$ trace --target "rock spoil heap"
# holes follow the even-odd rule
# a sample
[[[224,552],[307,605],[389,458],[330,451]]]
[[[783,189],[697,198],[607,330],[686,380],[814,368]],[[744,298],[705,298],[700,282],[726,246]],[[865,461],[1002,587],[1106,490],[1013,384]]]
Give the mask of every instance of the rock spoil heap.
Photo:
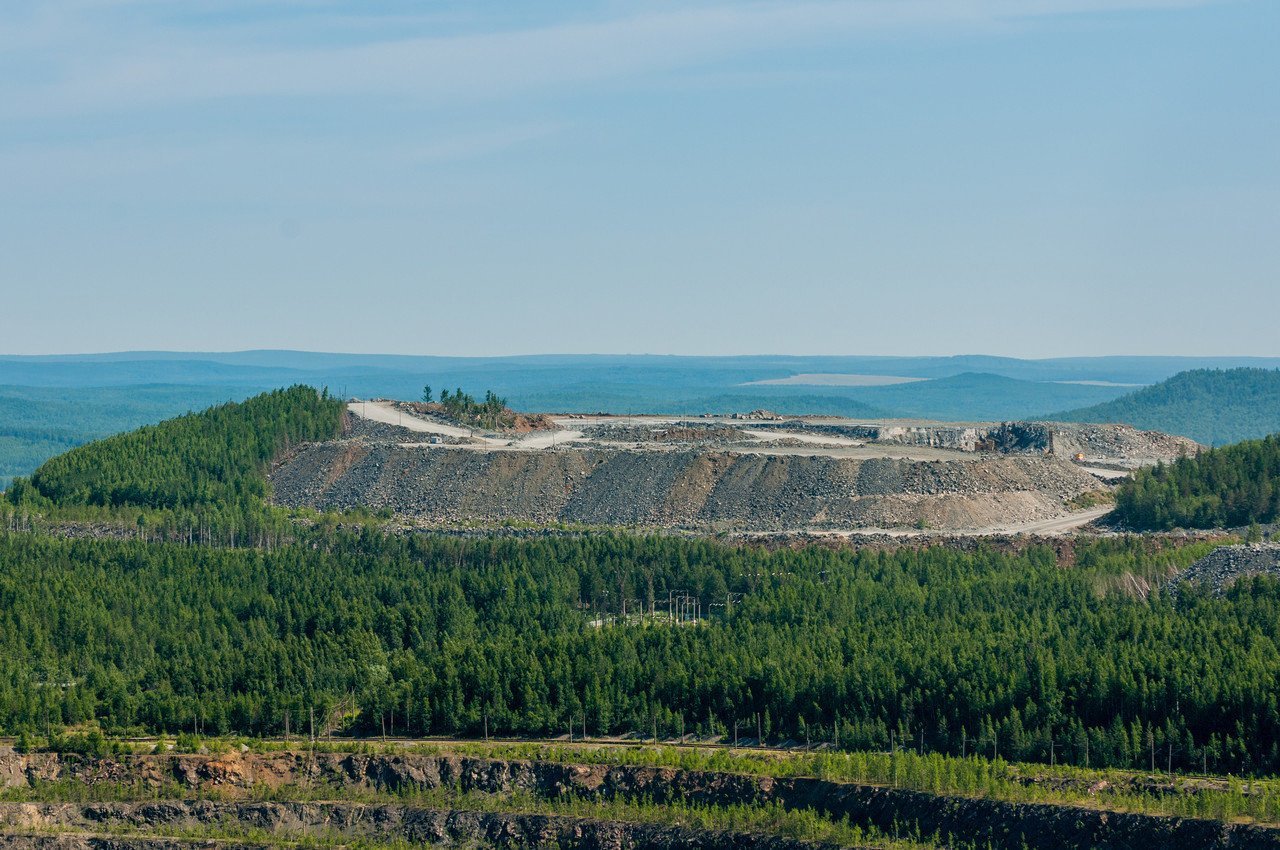
[[[613,424],[592,426],[584,431],[586,435],[600,441],[619,443],[645,443],[723,445],[746,440],[748,435],[739,428],[700,423],[681,422],[662,426]]]
[[[1052,457],[1000,455],[959,456],[946,461],[742,453],[712,449],[656,451],[592,448],[551,451],[483,451],[349,441],[302,446],[272,472],[275,498],[280,504],[328,509],[364,506],[440,522],[473,521],[569,522],[596,525],[631,525],[745,531],[873,527],[980,528],[1047,519],[1062,515],[1073,498],[1100,488],[1096,479],[1070,462]]]
[[[1175,594],[1182,585],[1194,584],[1209,588],[1214,594],[1221,594],[1241,577],[1257,575],[1280,575],[1280,543],[1259,544],[1219,547],[1170,581],[1169,588]]]

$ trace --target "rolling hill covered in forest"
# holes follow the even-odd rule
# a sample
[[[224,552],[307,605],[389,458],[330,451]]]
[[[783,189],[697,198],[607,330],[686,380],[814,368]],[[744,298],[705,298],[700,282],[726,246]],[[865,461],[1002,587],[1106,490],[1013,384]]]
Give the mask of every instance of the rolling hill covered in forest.
[[[1188,437],[1207,445],[1221,445],[1265,436],[1280,431],[1280,370],[1257,368],[1197,369],[1180,373],[1168,379],[1113,400],[1083,408],[1052,414],[1044,418],[1063,421],[1104,423],[1118,422],[1149,430],[1157,430]]]

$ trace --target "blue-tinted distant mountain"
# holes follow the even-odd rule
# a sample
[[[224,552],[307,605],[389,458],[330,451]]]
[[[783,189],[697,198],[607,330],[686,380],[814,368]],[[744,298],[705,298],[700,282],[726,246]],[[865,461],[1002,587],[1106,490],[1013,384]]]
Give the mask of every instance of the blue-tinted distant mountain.
[[[236,352],[131,352],[80,355],[0,356],[0,384],[23,383],[12,370],[21,364],[60,365],[65,370],[49,372],[68,386],[73,368],[86,369],[88,375],[118,374],[112,382],[156,383],[183,370],[195,371],[194,363],[249,370],[241,374],[260,376],[369,376],[370,381],[389,374],[487,377],[501,375],[545,375],[549,372],[616,376],[626,373],[661,373],[698,385],[725,385],[808,373],[871,374],[926,378],[950,377],[966,373],[984,373],[1028,381],[1099,381],[1126,384],[1152,384],[1182,371],[1199,368],[1280,368],[1280,358],[1213,357],[1101,357],[1030,360],[982,355],[939,357],[822,356],[761,355],[698,357],[667,355],[536,355],[487,358],[305,352],[264,350]],[[210,368],[207,380],[227,380],[233,371]],[[107,381],[86,377],[75,380],[82,385],[104,385]],[[115,372],[97,372],[108,364],[114,365]],[[42,380],[32,372],[31,380]]]
[[[900,417],[961,421],[1015,420],[1031,418],[1046,405],[1067,398],[1077,399],[1076,404],[1087,404],[1112,399],[1129,391],[1126,387],[1065,384],[1018,380],[998,375],[979,373],[965,373],[934,380],[858,389],[856,398]]]
[[[1123,422],[1142,428],[1183,435],[1208,445],[1219,445],[1257,438],[1280,432],[1280,370],[1240,368],[1227,370],[1195,370],[1182,373],[1167,380],[1105,403],[1052,415],[1057,419],[1086,422]]]
[[[164,384],[171,385],[197,385],[236,384],[258,386],[294,383],[315,373],[304,370],[225,364],[210,360],[187,359],[74,361],[52,360],[6,360],[0,360],[0,385],[43,387],[96,387]]]
[[[518,409],[560,412],[727,412],[766,408],[786,413],[815,413],[867,418],[910,417],[957,421],[1032,418],[1053,410],[1073,410],[1109,401],[1130,391],[1133,385],[1151,384],[1192,368],[1280,367],[1280,358],[1095,357],[1034,360],[987,356],[917,357],[755,355],[715,357],[656,355],[540,355],[487,358],[362,354],[262,350],[235,352],[126,352],[82,355],[0,356],[0,487],[7,476],[27,473],[46,458],[76,444],[207,405],[297,383],[326,387],[341,396],[419,398],[424,384],[482,395],[491,388]],[[845,386],[757,383],[799,375],[870,375],[925,379],[891,386]]]

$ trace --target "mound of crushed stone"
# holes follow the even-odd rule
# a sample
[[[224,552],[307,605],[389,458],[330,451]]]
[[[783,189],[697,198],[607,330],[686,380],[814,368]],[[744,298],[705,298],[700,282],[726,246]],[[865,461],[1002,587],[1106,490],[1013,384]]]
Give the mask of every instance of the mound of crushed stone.
[[[736,427],[707,423],[682,422],[662,426],[648,425],[605,424],[588,427],[583,433],[590,438],[609,442],[632,443],[643,443],[726,444],[750,439],[746,432]]]
[[[1195,584],[1208,587],[1216,594],[1220,594],[1241,577],[1266,574],[1280,576],[1280,544],[1274,543],[1222,546],[1195,563],[1170,581],[1169,588],[1175,594],[1182,585]]]
[[[277,503],[326,509],[362,506],[433,521],[572,523],[754,531],[879,527],[981,528],[1049,519],[1065,514],[1070,500],[1100,487],[1095,478],[1068,462],[1056,458],[997,455],[944,461],[764,455],[717,450],[654,451],[601,449],[550,451],[479,451],[438,447],[423,448],[352,440],[301,446],[270,474]]]

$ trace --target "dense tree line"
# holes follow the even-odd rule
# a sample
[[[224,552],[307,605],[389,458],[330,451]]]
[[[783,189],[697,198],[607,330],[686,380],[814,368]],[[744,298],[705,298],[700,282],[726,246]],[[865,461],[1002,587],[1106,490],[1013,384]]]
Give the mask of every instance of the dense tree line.
[[[1123,422],[1140,428],[1187,436],[1206,445],[1220,445],[1258,438],[1280,431],[1280,370],[1238,368],[1226,370],[1202,369],[1183,372],[1163,381],[1112,401],[1046,417],[1055,420],[1089,422]]]
[[[6,494],[12,504],[45,501],[57,506],[90,506],[171,509],[204,506],[259,505],[266,492],[265,466],[283,449],[298,442],[336,437],[341,427],[343,403],[309,387],[297,386],[260,395],[240,403],[229,403],[84,445],[48,460],[27,480],[18,479]]]
[[[76,541],[0,533],[0,732],[15,733],[96,719],[108,729],[295,734],[344,713],[364,733],[558,734],[571,724],[589,734],[741,730],[742,735],[835,741],[846,747],[908,747],[1104,765],[1145,765],[1153,757],[1173,766],[1256,771],[1280,768],[1279,585],[1264,578],[1240,583],[1225,597],[1137,598],[1103,589],[1125,573],[1156,577],[1196,556],[1192,549],[1160,554],[1141,541],[1108,541],[1083,546],[1074,569],[1062,569],[1048,548],[1015,555],[945,549],[887,552],[816,549],[771,552],[688,540],[601,535],[533,540],[409,537],[315,530],[308,538],[270,552],[122,541]],[[705,617],[697,625],[671,623],[663,616],[672,590],[698,597]]]
[[[1131,529],[1162,530],[1178,527],[1195,528],[1237,527],[1258,523],[1270,523],[1280,518],[1280,434],[1203,452],[1197,455],[1139,471],[1117,490],[1114,519]]]

